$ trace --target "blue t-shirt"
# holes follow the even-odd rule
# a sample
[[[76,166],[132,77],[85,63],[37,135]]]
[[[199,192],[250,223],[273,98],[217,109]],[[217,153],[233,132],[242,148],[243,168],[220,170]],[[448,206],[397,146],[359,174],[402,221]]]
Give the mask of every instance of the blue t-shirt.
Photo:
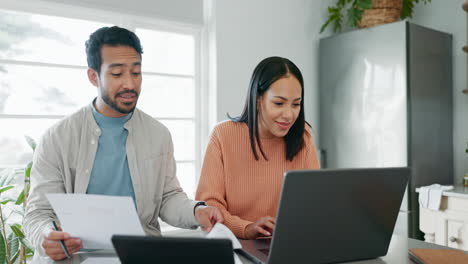
[[[131,196],[136,202],[132,181],[129,170],[126,149],[126,144],[128,132],[124,125],[131,117],[132,113],[120,118],[115,118],[107,117],[97,112],[93,105],[93,115],[97,123],[101,130],[101,134],[98,141],[98,146],[87,190],[87,194],[97,194],[121,196]]]

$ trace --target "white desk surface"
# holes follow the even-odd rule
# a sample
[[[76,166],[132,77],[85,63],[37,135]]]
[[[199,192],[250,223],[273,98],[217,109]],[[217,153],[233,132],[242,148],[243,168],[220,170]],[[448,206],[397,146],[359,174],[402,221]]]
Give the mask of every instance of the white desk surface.
[[[388,254],[385,256],[380,258],[363,261],[347,262],[349,264],[394,264],[415,264],[408,257],[408,248],[447,248],[438,245],[429,243],[400,236],[394,235],[392,238],[389,248]],[[88,257],[110,257],[115,256],[114,254],[104,253],[88,253],[84,254],[75,254],[72,259],[66,259],[58,262],[54,262],[49,259],[42,258],[40,259],[35,259],[31,264],[78,264],[85,260]],[[199,236],[201,231],[184,230],[170,233],[165,235],[178,236]],[[248,264],[250,262],[244,258],[240,257],[243,263]]]

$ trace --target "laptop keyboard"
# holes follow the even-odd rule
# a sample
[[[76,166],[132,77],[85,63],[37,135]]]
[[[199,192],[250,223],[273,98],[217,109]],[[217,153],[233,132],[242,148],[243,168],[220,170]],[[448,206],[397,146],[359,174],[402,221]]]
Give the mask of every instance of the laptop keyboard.
[[[265,248],[263,249],[259,249],[259,251],[267,255],[268,257],[270,250],[270,248]]]

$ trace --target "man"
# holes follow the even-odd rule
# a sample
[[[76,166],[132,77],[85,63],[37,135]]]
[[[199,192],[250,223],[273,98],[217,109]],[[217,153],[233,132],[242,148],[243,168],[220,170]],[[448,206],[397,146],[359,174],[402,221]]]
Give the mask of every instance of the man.
[[[131,196],[134,200],[140,220],[146,233],[157,236],[161,234],[158,222],[158,217],[172,225],[184,228],[193,228],[200,225],[208,232],[214,223],[223,221],[222,215],[217,208],[206,206],[201,202],[190,200],[182,190],[176,177],[172,141],[169,131],[160,123],[141,111],[136,106],[141,89],[142,78],[141,73],[142,49],[138,37],[128,30],[114,26],[101,28],[92,34],[86,44],[87,59],[89,68],[87,72],[90,82],[98,88],[98,96],[92,103],[57,123],[44,134],[36,150],[31,175],[31,189],[24,222],[27,236],[36,248],[54,260],[65,259],[65,254],[58,241],[64,240],[68,250],[71,254],[82,248],[82,241],[78,238],[71,238],[67,232],[52,231],[52,222],[56,217],[45,196],[48,193],[80,193]]]

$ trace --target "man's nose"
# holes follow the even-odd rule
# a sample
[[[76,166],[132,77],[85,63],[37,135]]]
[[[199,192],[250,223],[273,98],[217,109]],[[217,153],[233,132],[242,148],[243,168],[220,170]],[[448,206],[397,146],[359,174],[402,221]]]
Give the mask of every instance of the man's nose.
[[[131,73],[124,77],[123,84],[123,88],[127,89],[132,90],[136,89],[136,84],[137,80],[134,78],[133,77]]]

